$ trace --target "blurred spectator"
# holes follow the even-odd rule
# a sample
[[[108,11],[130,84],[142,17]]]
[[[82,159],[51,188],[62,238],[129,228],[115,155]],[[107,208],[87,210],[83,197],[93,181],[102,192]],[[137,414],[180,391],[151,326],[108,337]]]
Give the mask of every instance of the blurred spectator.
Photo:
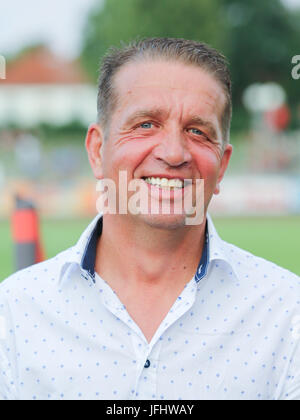
[[[18,168],[24,176],[33,179],[37,178],[41,173],[41,148],[39,139],[31,134],[24,133],[19,136],[16,143],[15,148],[15,157]]]

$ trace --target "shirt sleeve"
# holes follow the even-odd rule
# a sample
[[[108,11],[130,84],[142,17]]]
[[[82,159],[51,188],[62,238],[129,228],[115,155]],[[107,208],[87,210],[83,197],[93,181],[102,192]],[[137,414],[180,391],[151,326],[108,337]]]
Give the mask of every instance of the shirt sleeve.
[[[14,334],[14,329],[11,323],[11,318],[8,304],[4,302],[0,289],[0,400],[17,400],[17,379],[15,374],[16,370],[16,358]]]

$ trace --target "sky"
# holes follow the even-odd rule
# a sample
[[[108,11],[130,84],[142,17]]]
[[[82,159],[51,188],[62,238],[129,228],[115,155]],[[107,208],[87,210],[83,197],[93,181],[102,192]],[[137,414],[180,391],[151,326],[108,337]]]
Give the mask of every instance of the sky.
[[[58,54],[69,58],[76,57],[80,51],[81,39],[85,21],[90,10],[94,6],[102,2],[104,0],[0,0],[0,55],[6,56],[13,55],[25,46],[40,42],[46,43],[52,50]],[[291,7],[300,7],[300,0],[281,0]]]
[[[63,56],[74,57],[78,54],[81,43],[81,36],[86,19],[89,12],[93,6],[102,2],[102,0],[0,0],[0,55],[11,55],[17,52],[25,46],[40,42],[45,43],[50,46],[53,51]]]
[[[295,7],[300,7],[300,0],[284,0],[283,3],[284,3],[288,6],[292,8]]]

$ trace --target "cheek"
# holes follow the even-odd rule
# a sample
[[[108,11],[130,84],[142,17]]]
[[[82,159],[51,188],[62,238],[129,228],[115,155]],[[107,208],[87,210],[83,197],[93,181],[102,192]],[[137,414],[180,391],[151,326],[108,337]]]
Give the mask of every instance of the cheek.
[[[195,163],[198,170],[201,176],[205,181],[206,184],[210,185],[214,185],[216,182],[218,177],[220,166],[220,160],[219,153],[216,152],[207,147],[208,148],[201,148],[201,150],[193,154]]]
[[[117,176],[120,170],[128,170],[128,177],[132,178],[135,170],[146,158],[151,152],[155,145],[153,141],[142,139],[128,139],[117,144],[107,147],[103,155],[103,168],[104,176],[108,177],[112,177]]]
[[[197,147],[197,145],[191,149],[191,152],[195,161],[199,167],[206,168],[208,169],[206,170],[212,170],[220,165],[221,158],[221,154],[219,150],[216,146],[204,145]]]

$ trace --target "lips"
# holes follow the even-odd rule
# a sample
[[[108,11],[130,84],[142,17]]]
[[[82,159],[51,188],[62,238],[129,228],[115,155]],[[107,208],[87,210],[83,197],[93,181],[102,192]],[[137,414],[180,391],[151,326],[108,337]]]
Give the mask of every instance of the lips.
[[[192,179],[179,177],[171,177],[159,176],[155,175],[153,176],[147,176],[141,178],[145,183],[148,188],[149,193],[151,198],[156,201],[160,201],[165,202],[172,203],[178,207],[178,212],[180,209],[180,215],[182,212],[183,201],[193,193],[192,184],[193,184]]]

